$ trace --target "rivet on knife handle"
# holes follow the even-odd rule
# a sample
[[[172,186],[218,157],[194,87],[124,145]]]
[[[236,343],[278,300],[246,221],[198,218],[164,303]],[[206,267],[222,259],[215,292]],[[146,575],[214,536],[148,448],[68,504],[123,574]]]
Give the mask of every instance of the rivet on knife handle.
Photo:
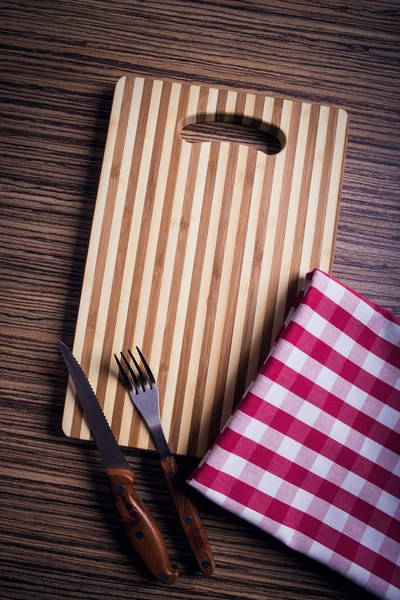
[[[168,585],[172,584],[179,578],[179,571],[171,566],[164,541],[156,523],[144,504],[134,490],[134,476],[132,472],[121,469],[108,469],[107,473],[118,511],[126,532],[135,549],[148,568],[159,581]]]
[[[185,487],[185,483],[180,475],[177,463],[172,455],[161,460],[161,462],[169,488],[170,494],[173,501],[183,528],[195,558],[200,568],[204,575],[212,575],[215,569],[215,563],[209,542],[200,517],[194,504],[186,492]]]

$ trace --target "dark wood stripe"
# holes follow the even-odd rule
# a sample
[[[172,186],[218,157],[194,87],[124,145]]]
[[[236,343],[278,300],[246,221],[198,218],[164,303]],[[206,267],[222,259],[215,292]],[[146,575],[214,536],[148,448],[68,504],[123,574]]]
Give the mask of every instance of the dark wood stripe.
[[[98,311],[106,261],[112,221],[104,218],[102,225],[92,291],[91,296],[81,360],[81,365],[85,373],[89,374],[95,332],[96,328]],[[125,80],[125,84],[112,163],[107,193],[106,204],[107,210],[112,214],[114,209],[120,173],[124,146],[133,90],[134,79],[130,79]],[[78,401],[74,408],[71,431],[71,436],[79,436],[82,420],[82,412]],[[102,406],[105,398],[98,398]]]
[[[155,326],[157,318],[157,313],[159,304],[162,281],[172,213],[174,203],[182,145],[182,139],[175,126],[174,136],[171,154],[171,160],[164,200],[156,251],[153,277],[149,301],[149,305],[147,311],[143,345],[143,349],[144,355],[150,355],[153,342]],[[181,92],[181,98],[176,121],[177,125],[186,115],[189,103],[190,93],[190,87],[183,86]],[[150,243],[155,244],[157,240],[150,240]]]
[[[191,151],[188,169],[188,175],[184,195],[180,227],[178,236],[174,267],[167,312],[166,323],[162,344],[158,380],[160,403],[160,413],[162,414],[164,402],[167,379],[169,368],[169,362],[174,333],[179,295],[181,289],[182,277],[192,211],[193,201],[198,172],[198,166],[201,148],[201,144],[194,144]],[[197,109],[197,114],[201,114],[206,112],[208,99],[208,90],[201,88]],[[169,435],[169,443],[172,450],[175,453],[178,443],[178,438],[174,439]]]
[[[139,112],[138,122],[133,154],[133,158],[129,176],[127,195],[129,206],[127,210],[129,211],[126,216],[131,220],[136,196],[138,181],[144,144],[153,87],[152,82],[146,80],[144,84],[142,95],[141,104]],[[126,392],[122,385],[118,385],[116,391],[114,403],[113,420],[113,424],[120,428],[123,406]],[[127,348],[125,343],[121,351]],[[127,323],[130,317],[128,312]],[[120,350],[113,348],[114,352]]]
[[[182,85],[180,95],[176,120],[175,133],[172,144],[171,155],[176,160],[171,160],[167,179],[159,234],[149,304],[147,311],[145,334],[144,352],[149,354],[146,339],[152,338],[159,299],[166,247],[175,191],[182,140],[176,131],[178,123],[186,115],[189,100],[190,86]],[[132,321],[126,326],[124,346],[131,343],[136,321],[145,261],[145,251],[137,257],[133,282],[132,292],[128,312],[130,317],[132,311]],[[155,243],[155,240],[149,240],[151,215],[144,209],[138,248],[147,248],[149,243]],[[131,425],[129,440],[129,446],[136,446],[138,438],[140,421],[134,420]]]
[[[101,366],[97,388],[98,397],[105,397],[109,373],[110,363],[113,358],[113,353],[127,348],[114,348],[114,338],[119,306],[128,246],[131,233],[132,220],[135,203],[138,180],[144,143],[144,136],[148,120],[148,114],[150,105],[151,91],[150,87],[146,92],[143,88],[144,101],[141,105],[138,120],[138,126],[135,141],[121,227],[115,268],[107,317],[107,326],[102,351]],[[167,82],[162,85],[160,108],[158,115],[151,157],[146,193],[146,211],[151,214],[155,191],[155,184],[159,169],[171,88],[171,84]],[[112,422],[112,428],[117,440],[119,436],[124,402],[124,396],[120,394],[114,403]]]
[[[245,177],[240,205],[238,228],[235,241],[235,247],[229,285],[228,302],[225,318],[218,371],[213,403],[208,439],[208,448],[214,442],[221,428],[221,418],[222,414],[231,347],[237,307],[239,290],[248,225],[256,167],[258,150],[250,148],[248,152],[245,173]],[[261,120],[264,102],[264,97],[256,97],[253,120]],[[232,207],[232,210],[239,210],[239,207]]]
[[[261,270],[264,254],[265,242],[269,211],[273,178],[276,160],[275,156],[268,156],[264,176],[259,216],[257,226],[251,276],[252,285],[250,288],[248,297],[240,355],[235,388],[234,407],[235,407],[245,391],[248,369],[250,355],[251,343],[253,336],[254,326]],[[283,101],[279,99],[275,99],[273,107],[271,121],[271,125],[275,128],[279,128],[282,114]],[[260,341],[256,339],[256,345]],[[252,377],[257,374],[253,372]]]
[[[216,316],[226,240],[233,195],[235,178],[238,156],[238,145],[230,144],[219,222],[209,293],[207,304],[207,311],[201,349],[198,374],[197,378],[188,444],[188,454],[197,455],[197,449],[206,383]],[[244,110],[245,94],[238,94],[236,103],[234,121],[237,122],[241,121]]]
[[[329,186],[332,168],[332,159],[335,145],[338,111],[332,107],[329,112],[326,142],[325,146],[323,163],[316,219],[311,258],[311,268],[318,267],[322,249],[323,233],[329,190]]]
[[[182,420],[182,413],[186,388],[190,357],[199,297],[200,286],[204,263],[204,259],[211,212],[211,206],[214,192],[220,148],[220,144],[212,142],[208,163],[204,194],[199,227],[192,278],[191,283],[182,345],[179,366],[179,375],[176,387],[170,433],[171,444],[178,439]],[[219,91],[216,110],[217,118],[222,118],[226,107],[227,91]]]
[[[339,198],[343,197],[342,196],[342,192],[344,179],[344,172],[346,161],[347,150],[348,146],[349,126],[349,121],[347,120],[345,136],[345,141],[342,161],[340,181],[338,193]],[[335,217],[334,232],[333,247],[328,272],[332,273],[333,269],[336,251],[337,239],[337,235],[339,222],[340,210],[340,201],[337,206]],[[400,218],[397,220],[400,221]],[[390,229],[388,226],[388,230]]]
[[[320,108],[318,105],[312,105],[311,107],[304,163],[299,199],[294,240],[291,261],[285,315],[291,307],[296,297],[299,283],[298,276],[304,242],[304,237],[311,184],[316,142],[319,122]]]
[[[287,143],[283,178],[275,238],[273,253],[274,259],[271,269],[268,290],[268,305],[264,317],[264,324],[259,357],[259,367],[261,366],[268,354],[272,341],[273,321],[275,310],[280,274],[282,260],[282,256],[291,190],[294,164],[297,144],[297,139],[301,113],[301,103],[294,103],[292,109],[289,128],[288,145]]]

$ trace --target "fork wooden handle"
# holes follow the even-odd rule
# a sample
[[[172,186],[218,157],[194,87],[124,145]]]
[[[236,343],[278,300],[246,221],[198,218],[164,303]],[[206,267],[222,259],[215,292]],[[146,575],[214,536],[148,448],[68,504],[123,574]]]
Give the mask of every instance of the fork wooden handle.
[[[215,563],[209,542],[200,517],[194,504],[187,494],[185,488],[185,483],[179,472],[178,466],[173,456],[170,456],[161,460],[161,464],[163,468],[168,485],[170,493],[184,531],[199,567],[204,575],[211,576],[215,569]]]

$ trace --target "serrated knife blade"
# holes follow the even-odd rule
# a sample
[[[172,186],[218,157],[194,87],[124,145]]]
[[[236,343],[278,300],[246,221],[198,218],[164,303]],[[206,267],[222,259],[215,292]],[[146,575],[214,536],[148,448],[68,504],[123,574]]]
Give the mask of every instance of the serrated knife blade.
[[[67,346],[58,339],[58,345],[69,372],[86,417],[88,424],[99,450],[106,469],[121,468],[130,470],[130,466],[117,443],[97,398],[83,370],[74,356]]]

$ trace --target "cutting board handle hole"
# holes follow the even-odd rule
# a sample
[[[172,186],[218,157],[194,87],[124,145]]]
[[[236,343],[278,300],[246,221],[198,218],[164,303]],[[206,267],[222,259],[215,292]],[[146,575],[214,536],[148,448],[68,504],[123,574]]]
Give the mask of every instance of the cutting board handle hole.
[[[183,140],[190,143],[209,142],[227,142],[243,144],[269,155],[274,155],[279,153],[284,147],[286,143],[286,138],[282,131],[277,127],[271,124],[258,119],[243,117],[243,115],[226,115],[222,114],[214,115],[208,115],[204,114],[184,119],[178,124],[178,132]]]

